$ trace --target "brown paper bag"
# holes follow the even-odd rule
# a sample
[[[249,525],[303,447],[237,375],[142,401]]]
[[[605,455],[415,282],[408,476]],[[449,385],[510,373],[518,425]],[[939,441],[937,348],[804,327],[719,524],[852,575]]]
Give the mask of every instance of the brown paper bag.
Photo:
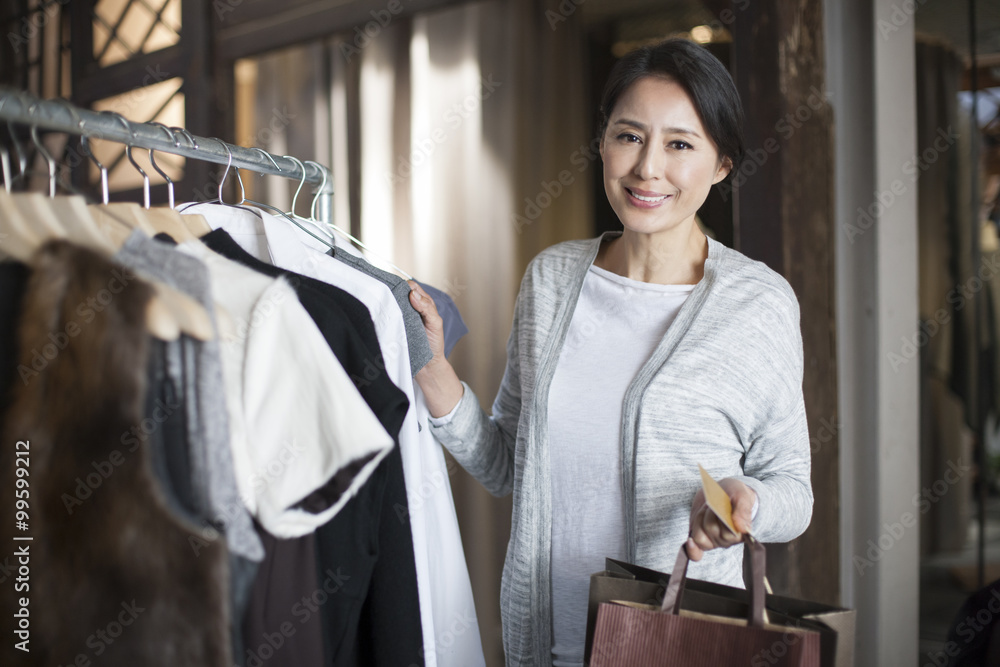
[[[854,667],[854,655],[856,611],[820,603],[777,595],[768,594],[765,598],[765,607],[773,623],[815,630],[821,634],[821,667]],[[588,659],[600,603],[619,599],[660,606],[670,576],[662,572],[608,558],[605,570],[592,575],[590,585],[585,665]],[[733,617],[746,617],[749,595],[746,590],[706,581],[688,579],[685,585],[685,594],[682,609]]]
[[[599,604],[589,658],[591,667],[651,667],[655,665],[689,666],[766,664],[779,667],[820,667],[820,635],[816,630],[764,623],[764,546],[748,535],[743,538],[752,555],[752,579],[745,619],[725,613],[732,610],[731,601],[709,594],[696,594],[713,613],[681,611],[688,560],[685,549],[681,548],[660,606],[624,601]]]

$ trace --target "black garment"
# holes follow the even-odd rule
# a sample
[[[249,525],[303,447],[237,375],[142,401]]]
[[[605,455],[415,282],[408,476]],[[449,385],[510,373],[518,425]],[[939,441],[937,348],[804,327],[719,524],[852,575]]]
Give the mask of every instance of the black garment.
[[[0,262],[0,420],[6,413],[12,399],[10,394],[15,382],[19,377],[17,367],[20,354],[17,332],[20,320],[21,307],[30,272],[28,266],[19,262]],[[3,432],[3,423],[0,422],[0,432]]]
[[[946,663],[950,667],[985,667],[997,665],[1000,660],[1000,617],[994,610],[1000,598],[1000,579],[980,589],[968,597],[954,618],[952,626],[949,630],[947,647],[957,649],[957,654],[949,650],[950,660]],[[944,662],[936,662],[933,664],[945,664]]]
[[[255,523],[265,550],[265,556],[260,565],[244,619],[245,663],[248,667],[264,665],[307,667],[324,665],[325,651],[323,618],[319,608],[336,603],[337,598],[322,587],[316,577],[316,555],[315,536],[311,534],[297,539],[278,539]]]
[[[281,551],[288,550],[298,556],[297,567],[286,566],[268,578],[263,565],[251,609],[256,619],[265,617],[254,608],[268,600],[263,595],[267,590],[298,591],[297,600],[324,591],[329,593],[321,605],[327,665],[372,665],[401,666],[422,665],[422,631],[409,515],[398,436],[409,406],[407,398],[388,378],[371,316],[364,304],[348,293],[331,285],[263,263],[245,252],[224,230],[217,230],[201,238],[212,250],[266,275],[286,278],[365,400],[396,444],[359,492],[338,515],[315,533],[317,564],[310,569],[307,550],[296,540],[277,540],[268,547],[268,556],[289,561]],[[254,628],[254,633],[274,633],[273,622],[270,628]],[[249,627],[246,641],[253,643]],[[311,579],[303,575],[308,571],[315,573]]]

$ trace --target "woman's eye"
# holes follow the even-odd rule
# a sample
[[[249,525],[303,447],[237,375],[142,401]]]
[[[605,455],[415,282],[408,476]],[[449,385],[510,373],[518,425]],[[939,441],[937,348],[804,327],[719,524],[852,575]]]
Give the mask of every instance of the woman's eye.
[[[689,150],[694,149],[692,145],[684,141],[678,140],[673,141],[668,145],[672,148],[682,150]]]
[[[631,133],[623,133],[618,136],[619,140],[621,140],[627,143],[632,143],[640,141],[640,140],[635,134]]]

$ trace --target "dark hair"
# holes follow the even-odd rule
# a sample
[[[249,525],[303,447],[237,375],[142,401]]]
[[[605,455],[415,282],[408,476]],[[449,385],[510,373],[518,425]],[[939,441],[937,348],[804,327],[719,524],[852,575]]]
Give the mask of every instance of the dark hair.
[[[743,126],[743,110],[740,98],[732,78],[722,63],[705,48],[686,39],[672,38],[654,45],[641,47],[626,54],[614,65],[604,89],[600,109],[601,122],[599,137],[603,136],[615,105],[625,90],[642,77],[649,76],[667,77],[677,82],[688,93],[706,131],[717,146],[721,157],[727,157],[733,162],[730,175],[736,172],[744,155]]]

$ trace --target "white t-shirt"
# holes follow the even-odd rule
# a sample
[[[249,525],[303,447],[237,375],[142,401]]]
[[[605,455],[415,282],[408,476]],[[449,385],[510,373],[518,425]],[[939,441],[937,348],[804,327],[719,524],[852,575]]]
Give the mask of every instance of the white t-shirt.
[[[242,501],[265,529],[280,539],[307,535],[333,518],[366,482],[381,460],[390,452],[394,442],[368,406],[286,281],[268,278],[216,254],[197,241],[180,244],[179,249],[203,261],[208,267],[214,301],[223,305],[234,320],[236,330],[220,337],[219,347],[225,385],[235,475]],[[304,497],[321,488],[346,465],[367,459],[336,502],[317,513],[296,506]]]
[[[604,569],[605,557],[625,559],[625,530],[622,487],[621,436],[622,405],[626,391],[665,333],[695,285],[660,285],[631,280],[592,265],[587,273],[551,385],[548,408],[552,511],[552,545],[551,568],[553,624],[553,667],[583,667],[590,575]]]

